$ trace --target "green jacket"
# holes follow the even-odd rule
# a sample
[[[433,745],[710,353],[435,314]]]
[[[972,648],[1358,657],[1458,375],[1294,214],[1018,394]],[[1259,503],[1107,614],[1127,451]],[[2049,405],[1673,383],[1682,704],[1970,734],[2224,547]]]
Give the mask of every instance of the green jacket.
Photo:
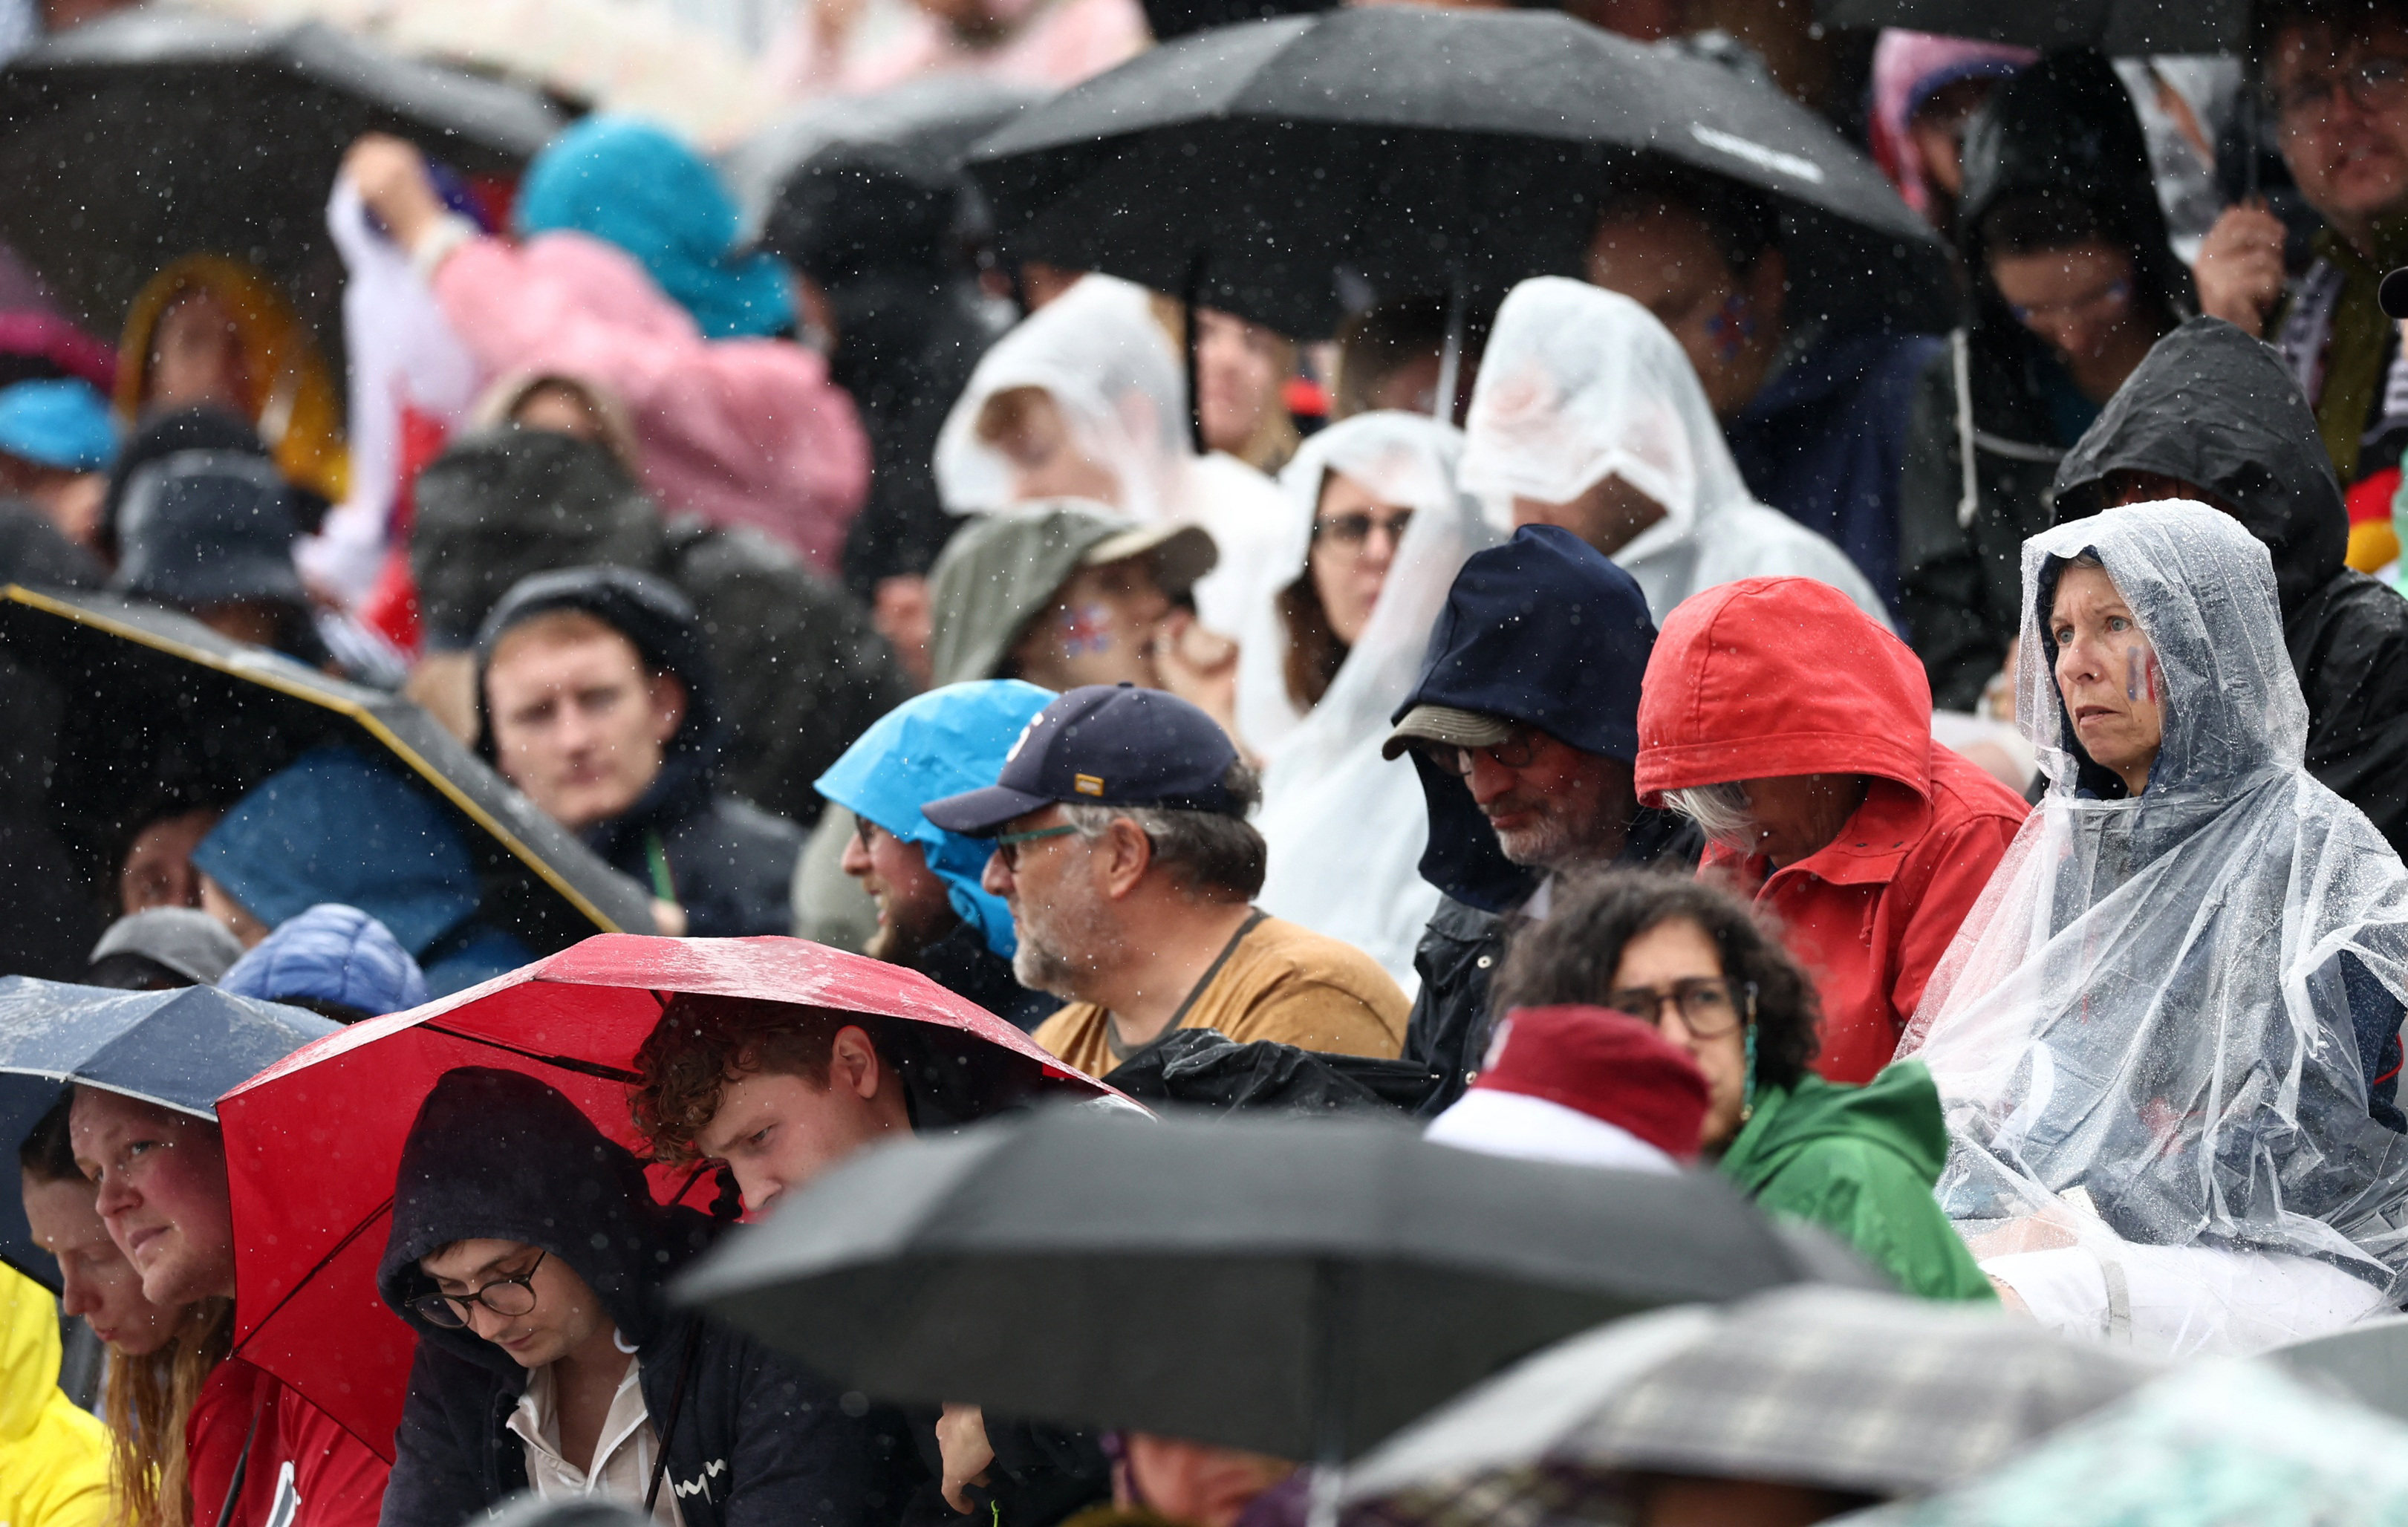
[[[1931,1193],[1947,1150],[1947,1135],[1935,1086],[1920,1062],[1895,1063],[1862,1088],[1834,1084],[1810,1073],[1792,1090],[1759,1091],[1752,1118],[1719,1161],[1719,1171],[1767,1212],[1811,1222],[1839,1235],[1910,1293],[1932,1299],[1993,1299],[1991,1287]]]

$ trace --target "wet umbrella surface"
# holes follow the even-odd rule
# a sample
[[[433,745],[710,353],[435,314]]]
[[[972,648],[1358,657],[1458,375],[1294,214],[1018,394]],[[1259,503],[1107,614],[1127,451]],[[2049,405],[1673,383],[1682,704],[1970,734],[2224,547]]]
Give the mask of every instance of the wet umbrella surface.
[[[52,682],[63,698],[59,758],[50,784],[50,815],[95,884],[109,884],[135,816],[147,809],[226,805],[313,747],[338,740],[397,762],[432,789],[460,822],[480,881],[480,915],[540,952],[558,949],[597,930],[652,926],[647,895],[541,813],[411,702],[328,677],[272,652],[229,640],[184,615],[101,594],[51,595],[11,585],[0,589],[0,651]]]
[[[880,1147],[817,1181],[686,1276],[682,1295],[877,1399],[981,1404],[1020,1417],[1155,1432],[1296,1459],[1347,1458],[1518,1356],[1603,1320],[1669,1303],[1720,1300],[1816,1276],[1878,1282],[1824,1238],[1778,1229],[1712,1175],[1660,1176],[1509,1161],[1426,1143],[1403,1124],[1332,1121],[1147,1120],[1054,1108],[946,1137]]]
[[[1938,331],[1953,326],[1955,302],[1944,249],[1862,154],[1801,106],[1715,64],[1626,40],[1560,14],[1438,10],[1398,6],[1266,21],[1197,35],[1154,50],[1030,111],[975,150],[969,166],[993,201],[999,240],[1018,256],[1108,272],[1173,294],[1187,292],[1297,338],[1326,335],[1340,317],[1341,268],[1383,299],[1467,290],[1498,296],[1519,278],[1577,270],[1599,194],[1620,175],[1649,166],[1718,178],[1765,195],[1781,215],[1799,312]]]

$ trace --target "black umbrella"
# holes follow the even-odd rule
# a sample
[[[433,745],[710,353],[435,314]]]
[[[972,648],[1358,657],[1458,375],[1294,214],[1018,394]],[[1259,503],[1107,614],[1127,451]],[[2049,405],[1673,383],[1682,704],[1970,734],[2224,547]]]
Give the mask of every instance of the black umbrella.
[[[2021,0],[2010,5],[1995,0],[1816,0],[1815,17],[1825,27],[1895,27],[2002,42],[2043,50],[2086,48],[2115,55],[2215,53],[2237,50],[2246,34],[2251,0]]]
[[[1795,101],[1714,63],[1623,39],[1558,13],[1382,7],[1260,21],[1202,33],[1154,50],[1032,110],[977,147],[969,164],[995,207],[998,239],[1013,255],[1109,273],[1227,308],[1297,337],[1328,334],[1358,280],[1376,298],[1435,293],[1499,294],[1520,278],[1577,270],[1600,193],[1635,170],[1669,171],[1746,187],[1779,212],[1799,316],[1943,330],[1955,320],[1946,250],[1859,151]]]
[[[339,741],[394,761],[427,784],[457,820],[480,876],[482,917],[540,954],[555,951],[597,931],[652,931],[648,896],[532,806],[413,702],[335,678],[266,650],[230,640],[181,614],[104,595],[49,593],[11,584],[0,589],[0,654],[49,683],[63,701],[44,817],[58,829],[96,895],[108,890],[128,835],[149,816],[178,806],[225,805],[314,746]]]
[[[1510,1361],[1597,1322],[1668,1303],[1720,1300],[1819,1275],[1867,1277],[1843,1253],[1778,1230],[1717,1177],[1612,1172],[1505,1160],[1428,1144],[1402,1124],[1323,1120],[1241,1123],[1120,1117],[1075,1107],[876,1149],[827,1176],[706,1261],[679,1292],[851,1387],[898,1403],[958,1401],[1048,1420],[1157,1432],[1299,1460],[1350,1458]]]
[[[268,270],[295,300],[330,354],[339,356],[341,272],[324,226],[324,207],[341,154],[355,136],[376,129],[415,137],[436,156],[472,175],[511,173],[564,124],[559,112],[522,88],[393,56],[318,21],[263,28],[202,13],[149,7],[103,17],[49,39],[0,67],[0,239],[14,247],[90,326],[114,335],[139,286],[173,259],[199,250],[243,258]]]

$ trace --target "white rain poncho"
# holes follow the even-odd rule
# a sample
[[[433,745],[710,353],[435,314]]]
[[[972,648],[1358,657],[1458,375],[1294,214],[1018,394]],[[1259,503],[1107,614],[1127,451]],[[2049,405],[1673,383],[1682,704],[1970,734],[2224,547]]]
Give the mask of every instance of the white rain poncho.
[[[1015,389],[1038,389],[1051,397],[1078,450],[1117,483],[1110,505],[1141,522],[1198,524],[1211,534],[1221,555],[1213,572],[1195,585],[1199,617],[1205,625],[1233,638],[1240,636],[1249,597],[1258,584],[1283,513],[1276,486],[1259,472],[1221,453],[1199,457],[1192,449],[1182,365],[1143,288],[1110,277],[1091,274],[999,338],[983,356],[941,429],[933,464],[941,502],[959,516],[1009,509],[1018,500],[1013,465],[1004,452],[978,438],[978,421],[990,398]]]
[[[1417,774],[1408,763],[1382,760],[1391,714],[1411,692],[1438,615],[1466,558],[1498,539],[1454,480],[1462,437],[1453,428],[1418,415],[1377,411],[1334,424],[1309,439],[1281,477],[1284,504],[1280,536],[1241,639],[1237,697],[1239,726],[1249,747],[1265,758],[1263,805],[1256,820],[1268,846],[1268,872],[1257,903],[1270,912],[1366,950],[1410,992],[1414,988],[1413,949],[1440,897],[1417,869],[1427,838],[1427,810]],[[1307,713],[1292,701],[1284,676],[1291,640],[1278,594],[1306,570],[1324,478],[1332,471],[1358,480],[1383,503],[1414,509],[1369,619],[1321,700]]]
[[[1617,293],[1568,278],[1548,277],[1520,282],[1500,307],[1484,353],[1468,416],[1460,479],[1498,530],[1510,533],[1516,496],[1552,504],[1569,503],[1612,474],[1662,506],[1666,515],[1612,555],[1640,583],[1658,625],[1680,602],[1699,590],[1754,576],[1800,576],[1829,583],[1887,627],[1891,619],[1874,591],[1843,552],[1819,535],[1752,498],[1742,478],[1697,376],[1675,338],[1643,307]]]
[[[2019,708],[2050,785],[1945,957],[1900,1048],[1928,1064],[1943,1096],[1953,1144],[1938,1193],[1990,1274],[2011,1284],[2046,1324],[2164,1351],[2259,1349],[2355,1320],[2400,1288],[2407,1251],[2408,1140],[2370,1119],[2370,1073],[2389,1066],[2408,984],[2408,871],[2365,817],[2303,769],[2306,706],[2285,648],[2269,553],[2233,519],[2194,503],[2124,507],[2056,528],[2025,543]],[[2155,648],[2165,691],[2163,740],[2143,794],[2118,798],[2069,733],[2040,613],[2065,559],[2093,550]]]

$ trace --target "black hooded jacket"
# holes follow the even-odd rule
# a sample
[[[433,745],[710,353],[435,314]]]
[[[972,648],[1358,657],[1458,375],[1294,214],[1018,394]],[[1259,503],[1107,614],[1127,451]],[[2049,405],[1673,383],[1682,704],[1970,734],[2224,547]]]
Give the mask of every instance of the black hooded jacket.
[[[526,1385],[526,1370],[474,1333],[424,1322],[408,1302],[436,1290],[418,1259],[458,1239],[494,1238],[533,1244],[571,1267],[593,1291],[640,1365],[639,1385],[685,1527],[852,1527],[894,1521],[919,1470],[891,1412],[849,1413],[832,1386],[714,1320],[669,1310],[660,1291],[677,1271],[709,1246],[718,1227],[700,1214],[654,1203],[638,1160],[603,1135],[564,1094],[522,1072],[466,1067],[444,1075],[423,1106],[403,1151],[378,1288],[385,1302],[418,1332],[417,1354],[380,1520],[385,1527],[458,1527],[527,1487],[523,1445],[505,1426]]]
[[[2095,52],[2053,54],[2004,83],[1968,129],[1956,245],[1975,296],[1973,320],[1964,337],[1962,394],[1955,347],[1942,352],[1924,375],[1905,452],[1900,514],[1900,597],[1910,642],[1925,664],[1936,708],[1971,710],[2020,626],[2021,542],[2050,524],[2051,484],[2059,460],[2078,431],[2061,429],[2050,399],[2071,384],[2048,347],[2017,321],[1989,278],[1983,223],[1987,214],[2011,198],[2049,192],[2089,207],[2134,263],[2133,309],[2171,328],[2197,310],[2191,275],[2172,251],[2140,122],[2114,65]],[[1970,521],[1962,517],[1966,480],[1960,414],[1967,401],[1971,414],[1975,502]]]
[[[2270,550],[2285,624],[2285,641],[2309,708],[2306,764],[2317,778],[2365,813],[2395,849],[2408,854],[2408,598],[2344,564],[2349,528],[2344,500],[2309,407],[2276,350],[2217,319],[2194,319],[2157,344],[2065,460],[2056,480],[2056,518],[2060,521],[2099,512],[2109,475],[2124,470],[2157,474],[2193,486],[2232,515]]]
[[[535,575],[513,587],[489,613],[478,641],[479,750],[490,761],[494,757],[491,719],[485,714],[484,674],[500,637],[520,622],[550,611],[571,608],[590,614],[627,637],[648,667],[675,676],[687,691],[684,716],[664,751],[662,768],[645,792],[626,812],[582,830],[584,842],[611,865],[684,908],[691,936],[712,937],[785,934],[791,930],[790,884],[804,837],[796,827],[713,788],[724,730],[714,673],[692,607],[666,582],[619,566],[587,566]]]
[[[1628,574],[1572,535],[1555,527],[1526,527],[1504,546],[1477,553],[1460,570],[1435,627],[1420,677],[1393,720],[1426,704],[1522,721],[1586,752],[1629,763],[1636,758],[1639,692],[1656,634],[1642,593]],[[1409,1021],[1403,1058],[1436,1074],[1436,1083],[1417,1111],[1433,1116],[1459,1098],[1488,1048],[1488,987],[1512,921],[1540,884],[1539,873],[1509,861],[1466,783],[1415,749],[1410,752],[1429,807],[1428,843],[1419,870],[1443,895],[1414,953],[1421,983]],[[1704,844],[1693,826],[1672,813],[1638,808],[1615,863],[1696,865]]]

